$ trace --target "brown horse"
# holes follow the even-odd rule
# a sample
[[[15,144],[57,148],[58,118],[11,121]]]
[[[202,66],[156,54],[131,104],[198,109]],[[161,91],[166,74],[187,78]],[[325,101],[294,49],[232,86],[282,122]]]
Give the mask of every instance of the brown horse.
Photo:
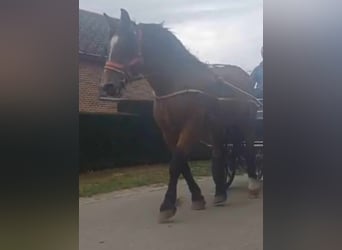
[[[254,146],[254,129],[258,104],[257,100],[252,96],[217,77],[209,67],[201,62],[187,51],[179,40],[168,30],[158,24],[136,24],[130,20],[129,14],[125,10],[121,10],[121,18],[118,26],[113,25],[112,19],[105,15],[112,30],[109,45],[109,54],[102,78],[101,89],[101,96],[118,97],[126,83],[139,74],[143,74],[155,92],[154,117],[161,130],[167,144],[172,152],[172,158],[170,163],[168,188],[160,208],[160,222],[165,221],[174,215],[176,211],[177,183],[181,173],[184,177],[192,195],[192,209],[205,209],[205,201],[200,189],[193,177],[187,162],[187,157],[193,145],[201,140],[209,141],[213,146],[212,163],[212,173],[216,188],[214,203],[220,205],[226,201],[227,195],[225,186],[224,153],[224,147],[227,137],[236,143],[241,140],[239,134],[243,135],[247,145],[247,158],[249,181],[250,179],[249,190],[255,194],[259,192],[259,183],[256,178]],[[230,128],[231,134],[227,133],[227,128]]]

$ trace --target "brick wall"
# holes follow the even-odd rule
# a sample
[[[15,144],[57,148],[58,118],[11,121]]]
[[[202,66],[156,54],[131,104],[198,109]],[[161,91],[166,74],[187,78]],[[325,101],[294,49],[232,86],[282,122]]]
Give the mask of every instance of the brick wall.
[[[80,59],[79,64],[79,112],[94,113],[113,113],[117,112],[117,103],[113,102],[103,101],[99,100],[99,84],[101,75],[103,70],[103,66],[101,63]]]

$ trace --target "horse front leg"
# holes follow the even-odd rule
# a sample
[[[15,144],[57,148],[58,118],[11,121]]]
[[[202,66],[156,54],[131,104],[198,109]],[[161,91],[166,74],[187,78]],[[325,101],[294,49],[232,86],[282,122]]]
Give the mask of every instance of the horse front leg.
[[[163,201],[160,207],[160,222],[164,222],[175,215],[176,211],[177,187],[178,179],[181,173],[183,174],[192,195],[192,208],[196,210],[204,209],[205,205],[204,197],[203,197],[200,189],[193,177],[190,169],[187,162],[187,156],[189,153],[193,144],[198,140],[198,132],[194,127],[195,124],[189,121],[187,125],[182,130],[178,138],[177,143],[173,151],[172,158],[169,169],[169,181],[168,188]]]
[[[201,210],[205,209],[205,205],[206,203],[203,195],[200,188],[193,177],[191,170],[187,162],[185,162],[185,164],[182,169],[182,174],[187,183],[188,186],[192,196],[192,204],[191,208],[194,210]]]
[[[181,150],[177,149],[173,152],[169,168],[169,181],[167,190],[163,201],[160,207],[160,211],[159,222],[163,223],[164,222],[168,221],[168,219],[174,216],[176,212],[177,187],[178,179],[181,173],[184,162],[186,159],[184,154]]]
[[[160,222],[166,222],[167,220],[175,215],[177,208],[176,209],[177,191],[177,185],[180,174],[182,174],[187,184],[192,196],[192,204],[191,208],[194,210],[201,210],[205,209],[205,205],[206,203],[200,188],[194,179],[187,161],[186,156],[182,150],[176,149],[173,154],[169,169],[169,181],[168,188],[163,201],[160,207]]]

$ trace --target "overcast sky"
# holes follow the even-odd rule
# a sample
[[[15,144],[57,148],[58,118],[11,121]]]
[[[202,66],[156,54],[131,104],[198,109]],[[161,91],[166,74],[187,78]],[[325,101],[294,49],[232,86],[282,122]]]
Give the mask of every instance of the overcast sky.
[[[217,63],[238,65],[249,72],[262,61],[260,50],[263,43],[263,0],[172,0],[168,1],[154,0],[79,0],[79,8],[103,14],[104,12],[113,17],[119,18],[120,12],[120,8],[125,8],[129,13],[132,19],[139,23],[159,23],[164,21],[166,26],[179,38],[188,49],[202,61],[210,63]]]

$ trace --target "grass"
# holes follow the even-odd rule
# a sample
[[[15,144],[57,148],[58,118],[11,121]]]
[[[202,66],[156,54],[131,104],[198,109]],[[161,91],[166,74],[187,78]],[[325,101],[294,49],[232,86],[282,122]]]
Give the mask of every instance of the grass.
[[[159,164],[161,165],[156,165],[132,167],[114,169],[92,172],[79,175],[79,197],[89,197],[96,194],[112,192],[113,191],[154,184],[167,184],[168,180],[168,164]],[[190,163],[191,169],[194,176],[207,176],[211,174],[208,161],[196,161]]]

